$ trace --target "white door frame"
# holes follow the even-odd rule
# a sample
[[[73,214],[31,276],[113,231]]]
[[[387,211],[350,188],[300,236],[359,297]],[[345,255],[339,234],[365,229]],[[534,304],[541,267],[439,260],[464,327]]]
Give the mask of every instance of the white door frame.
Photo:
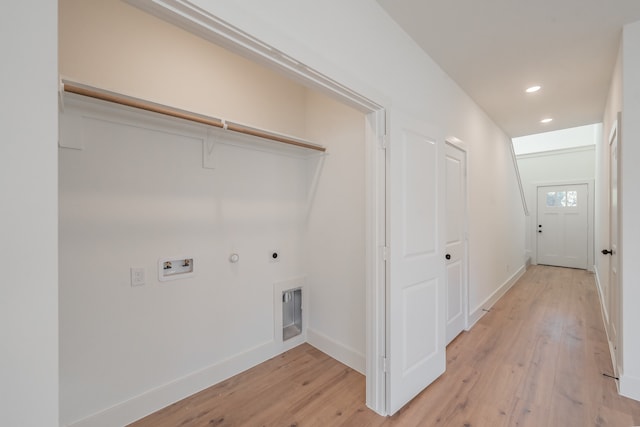
[[[366,405],[381,415],[386,415],[386,382],[383,364],[386,344],[386,293],[387,197],[386,111],[390,102],[386,99],[376,102],[339,83],[271,46],[216,17],[190,5],[186,0],[124,0],[134,6],[177,26],[192,32],[235,53],[278,70],[283,74],[307,86],[336,98],[366,114],[365,132],[366,204],[366,298]]]
[[[576,180],[556,181],[535,182],[530,185],[530,194],[534,195],[536,202],[535,214],[531,216],[533,220],[530,225],[531,241],[531,265],[537,265],[537,231],[539,222],[537,204],[538,187],[555,186],[578,185],[582,184],[587,185],[589,199],[588,204],[587,214],[588,234],[587,239],[588,243],[587,262],[587,270],[594,273],[594,213],[595,205],[594,200],[595,198],[594,193],[595,183],[594,179],[580,179]]]
[[[464,230],[464,237],[463,268],[463,300],[464,322],[464,328],[467,332],[470,326],[469,323],[469,251],[468,214],[469,199],[468,190],[469,187],[468,178],[469,152],[465,143],[455,137],[447,137],[445,140],[446,144],[456,148],[463,152],[465,156],[464,193],[465,201],[463,222]]]

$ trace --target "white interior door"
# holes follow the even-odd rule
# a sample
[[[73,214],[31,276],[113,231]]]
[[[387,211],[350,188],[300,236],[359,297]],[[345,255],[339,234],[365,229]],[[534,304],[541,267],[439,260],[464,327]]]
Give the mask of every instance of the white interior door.
[[[392,415],[445,371],[445,329],[446,319],[445,268],[444,257],[445,253],[444,212],[445,208],[444,173],[444,141],[434,129],[422,122],[414,121],[395,113],[392,117],[389,149],[389,235],[390,257],[387,308],[387,356],[388,362],[387,385],[387,412]]]
[[[610,247],[601,253],[611,255],[609,267],[609,290],[608,294],[609,330],[610,347],[613,356],[615,373],[618,376],[618,359],[617,350],[618,336],[617,332],[619,319],[619,294],[618,261],[618,142],[619,136],[618,127],[620,123],[619,119],[614,131],[611,136],[609,147],[610,154],[609,205],[609,223]]]
[[[538,187],[537,263],[541,264],[586,269],[588,262],[588,184],[571,185],[543,186]]]
[[[460,149],[450,144],[446,144],[446,272],[446,293],[447,299],[446,332],[446,341],[448,345],[465,327],[466,321],[465,315],[466,311],[466,236],[465,230],[466,216],[466,153]]]

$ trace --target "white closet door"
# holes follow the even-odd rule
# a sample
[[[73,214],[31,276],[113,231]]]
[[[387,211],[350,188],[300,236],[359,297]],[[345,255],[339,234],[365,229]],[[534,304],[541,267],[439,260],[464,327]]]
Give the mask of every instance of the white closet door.
[[[444,182],[444,141],[436,130],[424,123],[411,120],[399,114],[393,114],[391,124],[391,137],[389,145],[390,219],[390,279],[388,285],[387,315],[388,327],[387,356],[389,360],[389,370],[387,378],[387,412],[392,415],[445,371],[445,330],[446,318],[445,281]]]
[[[446,341],[448,345],[465,327],[466,293],[466,244],[465,231],[466,209],[466,153],[452,145],[446,144],[446,254],[445,254],[447,274],[446,278],[447,310]]]

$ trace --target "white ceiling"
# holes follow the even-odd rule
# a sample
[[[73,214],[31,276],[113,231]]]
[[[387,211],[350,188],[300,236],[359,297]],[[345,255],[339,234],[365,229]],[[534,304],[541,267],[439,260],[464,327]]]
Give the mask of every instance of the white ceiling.
[[[515,137],[601,122],[623,25],[640,20],[640,0],[376,0],[390,15],[511,137]],[[537,94],[526,94],[524,90],[535,83],[543,87]],[[539,121],[546,117],[553,117],[553,122],[543,125]]]

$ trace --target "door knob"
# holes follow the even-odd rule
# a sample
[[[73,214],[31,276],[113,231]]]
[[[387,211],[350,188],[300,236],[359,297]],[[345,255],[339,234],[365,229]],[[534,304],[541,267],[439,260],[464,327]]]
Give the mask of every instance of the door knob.
[[[451,259],[451,255],[450,254],[446,254],[445,257],[448,261],[449,260]]]
[[[607,254],[611,255],[613,254],[612,250],[603,249],[601,252],[603,255],[607,255]]]

